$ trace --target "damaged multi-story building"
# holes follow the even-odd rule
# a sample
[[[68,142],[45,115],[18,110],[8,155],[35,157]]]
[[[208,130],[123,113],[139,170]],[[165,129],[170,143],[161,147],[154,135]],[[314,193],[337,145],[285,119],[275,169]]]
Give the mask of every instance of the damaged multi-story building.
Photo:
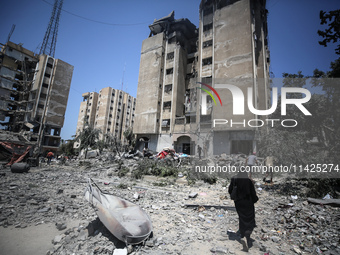
[[[237,92],[247,96],[248,88],[252,89],[252,95],[248,95],[253,103],[255,109],[267,109],[270,100],[269,95],[269,55],[267,35],[267,13],[265,0],[202,0],[199,9],[199,25],[198,29],[187,19],[174,19],[174,11],[166,17],[156,20],[150,26],[150,35],[142,44],[137,95],[136,116],[134,127],[134,132],[137,136],[139,149],[146,147],[152,150],[159,151],[166,147],[173,147],[176,151],[195,155],[198,144],[202,148],[205,155],[218,155],[222,153],[232,154],[241,152],[246,153],[256,150],[256,127],[248,125],[249,120],[256,120],[260,118],[247,108],[247,101],[240,106],[245,110],[238,115],[232,113],[236,108],[234,91],[225,85],[231,85],[236,88]]]
[[[124,134],[125,131],[132,128],[134,121],[136,99],[127,93],[121,90],[115,89],[111,87],[107,87],[100,90],[99,93],[95,92],[82,93],[83,100],[80,105],[77,125],[76,136],[77,136],[83,131],[85,127],[90,126],[101,131],[100,135],[100,139],[104,139],[108,134],[123,144],[127,143]],[[79,147],[79,142],[74,145]]]
[[[25,136],[27,140],[36,144],[42,154],[46,151],[56,151],[60,145],[61,137],[61,130],[63,126],[73,71],[73,66],[59,59],[57,59],[45,54],[36,54],[22,47],[22,44],[17,44],[9,41],[2,46],[0,56],[0,118],[2,129],[15,133],[20,133]]]

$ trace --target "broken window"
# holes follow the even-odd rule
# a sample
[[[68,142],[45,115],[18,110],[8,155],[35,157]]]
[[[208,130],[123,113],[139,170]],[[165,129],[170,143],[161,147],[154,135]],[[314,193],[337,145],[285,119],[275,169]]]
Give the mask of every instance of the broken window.
[[[171,101],[167,101],[163,103],[163,109],[168,109],[166,108],[171,109]]]
[[[205,32],[211,29],[212,29],[213,25],[213,23],[210,23],[203,26],[203,32]]]
[[[213,40],[209,40],[204,42],[203,43],[203,48],[205,48],[211,46],[212,46]]]
[[[196,123],[196,116],[186,116],[186,123]]]
[[[162,122],[162,127],[168,127],[170,124],[170,119],[163,119]]]
[[[212,57],[208,57],[210,58],[206,58],[202,60],[202,64],[203,66],[207,65],[211,65],[212,63]]]
[[[213,13],[213,7],[212,6],[208,8],[203,10],[203,15],[205,16],[210,14]]]
[[[190,57],[187,61],[187,64],[193,63],[195,59],[195,57],[191,58]]]
[[[176,42],[176,37],[171,37],[173,38],[168,39],[168,43],[171,44]]]
[[[210,85],[212,84],[212,76],[208,76],[210,77],[203,77],[202,79],[202,83],[204,83]]]
[[[167,60],[173,60],[174,58],[174,52],[171,52],[167,54]]]
[[[173,68],[168,68],[170,69],[166,69],[166,73],[167,75],[172,74],[173,74]]]
[[[167,84],[169,85],[165,85],[164,90],[166,93],[170,93],[168,92],[172,91],[172,84]]]

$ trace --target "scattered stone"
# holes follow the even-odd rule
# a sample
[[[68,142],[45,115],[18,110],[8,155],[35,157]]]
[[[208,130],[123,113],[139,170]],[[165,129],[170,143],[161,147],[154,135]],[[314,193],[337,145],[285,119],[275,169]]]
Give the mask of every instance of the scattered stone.
[[[112,255],[127,255],[128,253],[128,252],[127,248],[120,249],[116,248],[115,250],[114,248],[114,251]]]
[[[52,242],[53,244],[57,244],[60,243],[64,236],[62,235],[59,235],[55,236],[55,237]]]
[[[189,198],[195,198],[199,195],[198,194],[197,192],[194,192],[189,194]]]
[[[220,247],[215,247],[217,248],[213,248],[210,250],[212,253],[221,254],[228,254],[230,253],[228,248]]]
[[[67,227],[66,223],[57,223],[55,224],[57,229],[60,231],[66,229]]]

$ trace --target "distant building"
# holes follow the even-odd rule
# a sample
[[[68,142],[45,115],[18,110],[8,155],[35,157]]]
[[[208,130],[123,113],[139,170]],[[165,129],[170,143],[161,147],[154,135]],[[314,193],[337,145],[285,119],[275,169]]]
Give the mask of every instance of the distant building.
[[[233,116],[233,98],[229,90],[219,84],[231,84],[238,87],[246,96],[248,87],[253,89],[253,100],[255,109],[266,109],[270,100],[269,95],[269,54],[267,36],[267,13],[265,0],[235,0],[231,1],[219,0],[201,0],[199,15],[199,29],[186,19],[174,19],[174,11],[168,16],[154,21],[150,26],[150,36],[143,41],[141,53],[134,132],[137,136],[139,149],[145,146],[153,150],[159,151],[166,147],[173,147],[176,151],[191,154],[197,154],[195,149],[199,144],[203,149],[203,155],[217,155],[223,153],[248,153],[256,149],[255,135],[256,129],[242,124],[258,117],[246,109],[243,116]],[[233,120],[236,125],[213,125],[215,119]],[[214,93],[202,83],[209,85],[215,89],[221,97],[222,106]],[[216,97],[217,103],[213,102],[211,95]]]
[[[3,129],[10,131],[23,133],[29,141],[36,142],[39,147],[41,153],[49,150],[56,151],[59,146],[61,138],[61,130],[63,126],[73,71],[73,66],[59,59],[53,58],[47,55],[38,55],[24,48],[19,44],[8,42],[1,47],[0,60],[0,121]]]
[[[99,93],[95,92],[83,93],[83,102],[81,102],[78,118],[76,135],[79,135],[81,131],[83,131],[86,126],[91,126],[101,130],[100,140],[102,139],[108,134],[112,134],[119,142],[125,143],[124,132],[130,128],[132,129],[132,126],[134,122],[134,116],[136,99],[123,91],[109,87],[101,89]]]

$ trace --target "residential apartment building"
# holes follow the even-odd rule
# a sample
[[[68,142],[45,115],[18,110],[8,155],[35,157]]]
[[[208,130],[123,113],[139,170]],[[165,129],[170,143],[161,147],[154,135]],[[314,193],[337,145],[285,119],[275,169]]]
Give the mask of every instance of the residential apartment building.
[[[136,99],[127,93],[117,89],[113,89],[112,87],[108,87],[101,89],[99,93],[95,92],[87,93],[83,93],[83,102],[81,102],[78,118],[76,136],[88,125],[101,130],[100,139],[105,138],[106,134],[111,134],[123,143],[126,143],[124,132],[133,126]]]
[[[173,12],[168,16],[153,22],[150,26],[150,36],[143,41],[141,55],[137,96],[136,119],[134,127],[134,132],[137,136],[140,148],[146,146],[153,150],[159,151],[166,147],[172,147],[177,151],[195,155],[195,149],[199,144],[203,149],[205,155],[217,155],[223,153],[248,153],[256,149],[255,135],[256,128],[247,125],[248,121],[259,118],[246,108],[242,115],[233,114],[235,106],[233,98],[234,94],[225,84],[233,85],[239,93],[247,94],[248,88],[252,89],[252,101],[256,109],[267,109],[269,101],[269,56],[267,36],[267,12],[265,8],[266,0],[201,0],[199,14],[199,27],[197,28],[187,19],[175,20]],[[214,120],[228,120],[226,125],[215,125]],[[216,103],[217,93],[221,100]],[[206,84],[215,90],[216,95]]]
[[[23,133],[29,141],[37,143],[41,153],[48,151],[56,151],[59,146],[61,138],[60,134],[63,126],[73,71],[73,66],[59,59],[56,59],[44,54],[38,55],[22,47],[23,46],[9,41],[1,47],[0,60],[0,119],[3,129],[10,131]]]

